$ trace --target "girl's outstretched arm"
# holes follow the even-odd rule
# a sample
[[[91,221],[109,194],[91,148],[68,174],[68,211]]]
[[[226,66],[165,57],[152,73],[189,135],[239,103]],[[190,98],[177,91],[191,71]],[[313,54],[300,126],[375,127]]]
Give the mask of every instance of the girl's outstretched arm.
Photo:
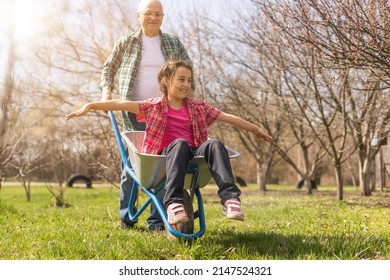
[[[259,140],[261,139],[268,143],[272,140],[272,137],[259,127],[239,117],[234,115],[221,112],[216,121],[225,123],[230,124],[238,128],[246,130],[254,133],[257,139]]]
[[[74,117],[82,116],[86,114],[91,110],[114,111],[126,111],[131,112],[136,114],[139,113],[139,107],[138,102],[133,101],[115,100],[109,100],[107,101],[103,101],[91,102],[84,105],[78,110],[67,115],[66,118],[67,120]]]

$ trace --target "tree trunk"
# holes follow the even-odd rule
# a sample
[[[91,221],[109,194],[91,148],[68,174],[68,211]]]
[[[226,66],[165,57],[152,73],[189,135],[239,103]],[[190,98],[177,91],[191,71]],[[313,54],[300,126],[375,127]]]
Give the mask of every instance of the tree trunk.
[[[362,195],[366,196],[370,196],[371,194],[370,184],[371,180],[371,161],[367,156],[362,163],[362,161],[359,162],[359,170],[360,168],[359,177],[359,184],[361,192]]]
[[[380,179],[380,189],[382,193],[384,191],[385,183],[385,173],[384,164],[383,153],[382,146],[380,147],[379,156],[379,163],[380,169],[379,167]]]
[[[341,167],[340,165],[336,165],[335,168],[336,181],[337,187],[337,195],[338,201],[342,201],[343,199],[343,181]]]
[[[26,193],[27,201],[30,202],[31,200],[31,180],[29,179],[27,179],[27,184]]]
[[[374,192],[375,192],[376,188],[376,166],[375,157],[372,161],[371,159],[371,191]]]
[[[264,164],[262,164],[259,162],[256,163],[257,180],[257,184],[259,187],[260,192],[264,194],[266,190],[266,181],[265,176],[266,178],[266,173],[263,169]]]
[[[312,193],[312,183],[309,177],[308,177],[304,179],[305,188],[306,190],[306,194],[311,195]]]

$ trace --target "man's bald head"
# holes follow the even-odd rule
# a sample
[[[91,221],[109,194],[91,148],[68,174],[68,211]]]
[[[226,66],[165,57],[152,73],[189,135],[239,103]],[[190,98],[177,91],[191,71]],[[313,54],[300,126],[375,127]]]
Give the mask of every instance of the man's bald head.
[[[140,0],[138,7],[138,12],[143,12],[146,8],[152,4],[161,6],[161,11],[163,8],[162,4],[160,0]]]

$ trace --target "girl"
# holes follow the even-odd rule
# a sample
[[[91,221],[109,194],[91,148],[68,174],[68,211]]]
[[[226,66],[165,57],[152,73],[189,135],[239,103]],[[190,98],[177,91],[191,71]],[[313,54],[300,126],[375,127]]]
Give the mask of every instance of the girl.
[[[191,94],[194,89],[193,71],[190,62],[180,61],[169,61],[163,65],[158,74],[158,80],[162,93],[162,97],[139,101],[113,100],[87,103],[78,110],[67,115],[66,119],[84,115],[91,110],[114,111],[118,110],[131,112],[136,114],[139,121],[147,122],[142,152],[152,154],[159,154],[166,155],[166,192],[163,202],[167,209],[168,221],[171,224],[183,223],[189,220],[183,204],[183,187],[187,164],[195,156],[204,156],[213,177],[218,187],[218,192],[223,208],[223,213],[227,218],[244,221],[244,216],[241,209],[240,196],[241,192],[234,182],[228,153],[224,145],[218,140],[208,140],[207,128],[214,122],[223,122],[245,130],[253,132],[258,140],[262,139],[267,143],[271,141],[272,137],[266,133],[259,127],[234,115],[225,113],[201,101],[192,99]]]

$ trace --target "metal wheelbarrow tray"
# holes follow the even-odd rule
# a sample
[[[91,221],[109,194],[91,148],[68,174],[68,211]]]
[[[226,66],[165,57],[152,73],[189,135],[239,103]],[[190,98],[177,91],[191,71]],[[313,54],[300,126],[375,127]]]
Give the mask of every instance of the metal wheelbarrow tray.
[[[204,157],[198,156],[190,160],[186,173],[184,188],[190,190],[197,196],[198,208],[194,215],[194,219],[199,218],[199,222],[200,228],[198,232],[192,234],[179,232],[175,227],[168,223],[167,215],[163,206],[157,196],[158,192],[165,187],[166,169],[166,156],[162,155],[151,155],[140,152],[144,137],[144,131],[131,131],[119,132],[118,126],[115,118],[113,112],[108,112],[110,117],[113,128],[121,156],[123,165],[125,170],[134,180],[130,197],[129,206],[129,214],[130,220],[135,221],[151,202],[153,202],[164,222],[165,226],[169,233],[176,237],[191,239],[199,237],[203,235],[205,231],[205,222],[202,195],[198,189],[204,187],[208,184],[212,177]],[[140,207],[136,213],[132,213],[132,207],[137,198],[133,189],[139,187],[149,195],[149,199]],[[230,158],[236,158],[241,154],[227,147]],[[127,154],[124,145],[125,141],[127,148]]]

